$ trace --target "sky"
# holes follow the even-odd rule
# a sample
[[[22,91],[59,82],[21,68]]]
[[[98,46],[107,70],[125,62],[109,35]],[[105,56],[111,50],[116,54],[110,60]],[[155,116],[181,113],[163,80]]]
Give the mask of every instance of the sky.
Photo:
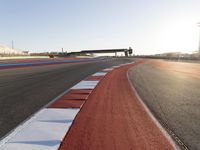
[[[135,54],[152,54],[170,52],[185,52],[189,53],[198,50],[199,37],[200,29],[197,24],[200,20],[200,0],[0,0],[0,43],[11,47],[11,42],[13,39],[15,48],[21,50],[28,50],[32,52],[53,51],[61,51],[62,47],[66,52],[92,49],[124,48],[132,47]]]

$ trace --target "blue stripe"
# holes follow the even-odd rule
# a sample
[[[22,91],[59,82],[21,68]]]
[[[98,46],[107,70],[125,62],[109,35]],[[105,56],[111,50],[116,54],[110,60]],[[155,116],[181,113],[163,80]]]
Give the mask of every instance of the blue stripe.
[[[67,63],[83,62],[88,62],[102,60],[109,59],[107,58],[91,58],[89,59],[72,60],[54,60],[39,62],[32,62],[16,63],[0,64],[0,69],[6,68],[21,67],[33,66],[46,65],[60,64]]]

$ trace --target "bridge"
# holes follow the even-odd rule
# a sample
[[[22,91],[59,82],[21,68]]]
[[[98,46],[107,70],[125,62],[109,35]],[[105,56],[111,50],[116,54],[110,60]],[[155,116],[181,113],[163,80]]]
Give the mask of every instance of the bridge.
[[[86,54],[103,53],[114,53],[116,57],[117,52],[124,52],[124,53],[126,57],[132,54],[132,48],[130,47],[127,49],[107,49],[93,50],[83,50],[79,52],[75,52],[67,53],[67,56],[75,55]]]

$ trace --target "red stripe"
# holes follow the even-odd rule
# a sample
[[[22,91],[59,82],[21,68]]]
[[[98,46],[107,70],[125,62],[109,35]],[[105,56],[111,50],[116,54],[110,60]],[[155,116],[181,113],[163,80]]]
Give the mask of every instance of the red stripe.
[[[74,94],[68,93],[64,95],[60,98],[58,99],[67,100],[86,100],[87,99],[89,95],[85,94]]]
[[[85,79],[86,80],[100,80],[104,78],[104,76],[91,76]]]
[[[78,94],[90,94],[92,91],[93,90],[83,89],[84,90],[78,89],[73,89],[71,90],[67,93]]]
[[[83,105],[85,101],[88,98],[89,94],[93,91],[91,90],[71,90],[69,91],[65,94],[59,98],[54,102],[47,107],[49,108],[79,108]]]
[[[47,107],[50,108],[79,108],[83,105],[85,101],[83,100],[77,100],[79,101],[75,100],[58,100],[56,101]]]

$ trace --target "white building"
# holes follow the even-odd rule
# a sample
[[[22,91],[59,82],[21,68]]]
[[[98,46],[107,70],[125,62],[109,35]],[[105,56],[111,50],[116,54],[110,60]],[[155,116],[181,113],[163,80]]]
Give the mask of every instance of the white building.
[[[16,50],[4,45],[0,45],[0,55],[23,55],[23,53],[17,50]]]

